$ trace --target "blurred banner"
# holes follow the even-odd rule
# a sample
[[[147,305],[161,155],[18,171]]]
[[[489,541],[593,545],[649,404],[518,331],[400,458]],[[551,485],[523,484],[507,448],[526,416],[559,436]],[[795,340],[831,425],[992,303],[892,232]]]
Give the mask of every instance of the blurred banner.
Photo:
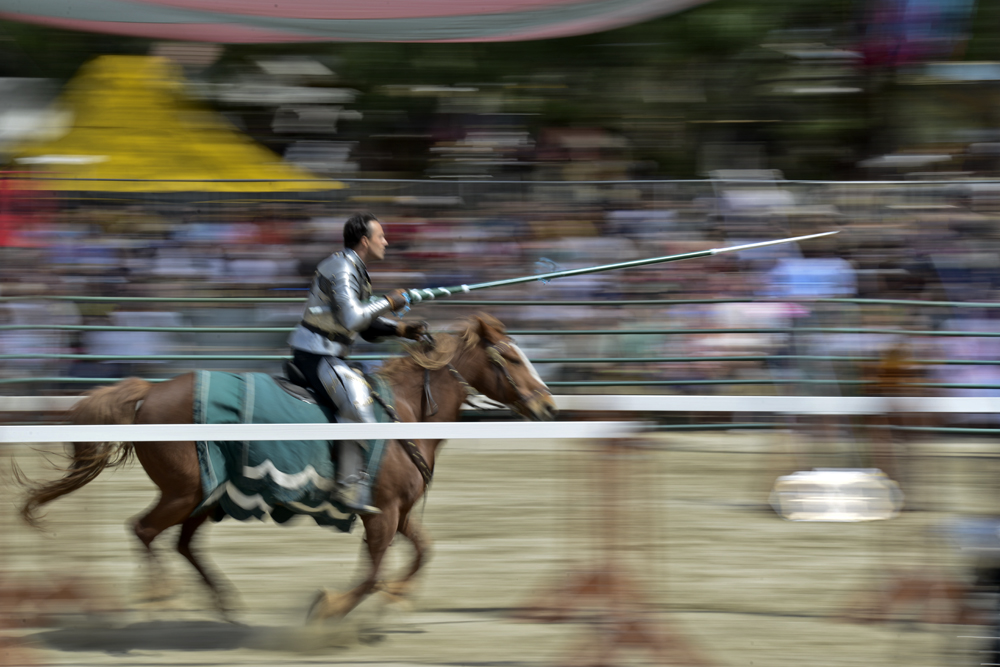
[[[289,0],[279,3],[261,0],[232,0],[222,3],[206,3],[201,0],[95,0],[75,4],[57,0],[36,0],[29,4],[15,0],[0,0],[0,18],[61,28],[161,39],[233,43],[304,42],[312,41],[451,42],[510,41],[553,38],[597,32],[645,21],[701,4],[706,0],[488,0],[472,3],[459,0],[435,0],[419,2],[408,0],[316,2],[312,0]]]
[[[948,59],[961,49],[968,36],[969,27],[975,7],[975,0],[875,0],[869,4],[864,25],[864,38],[861,49],[867,66],[895,66],[932,60]]]

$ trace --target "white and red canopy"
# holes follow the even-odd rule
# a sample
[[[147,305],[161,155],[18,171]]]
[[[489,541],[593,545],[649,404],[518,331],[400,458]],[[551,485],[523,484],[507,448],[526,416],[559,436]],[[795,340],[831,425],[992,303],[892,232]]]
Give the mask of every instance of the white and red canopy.
[[[0,19],[46,25],[52,27],[159,39],[229,43],[323,42],[489,42],[555,38],[604,31],[687,9],[707,0],[251,0],[90,0],[70,3],[65,0],[0,0]]]

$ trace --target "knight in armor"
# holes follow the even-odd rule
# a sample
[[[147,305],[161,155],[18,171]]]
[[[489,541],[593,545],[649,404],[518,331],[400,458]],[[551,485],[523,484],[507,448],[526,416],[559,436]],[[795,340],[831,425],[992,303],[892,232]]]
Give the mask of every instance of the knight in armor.
[[[373,399],[370,388],[363,376],[346,363],[350,349],[357,335],[370,342],[388,336],[397,336],[416,340],[427,334],[426,322],[408,323],[390,320],[382,315],[404,309],[409,303],[405,289],[374,298],[366,263],[384,259],[387,243],[381,223],[371,213],[358,213],[349,218],[343,227],[344,250],[330,255],[317,266],[302,319],[287,341],[293,352],[293,360],[321,399],[327,397],[343,421],[374,423]],[[337,453],[337,499],[353,512],[360,514],[375,514],[381,512],[374,504],[371,482],[365,469],[368,441],[341,441]]]

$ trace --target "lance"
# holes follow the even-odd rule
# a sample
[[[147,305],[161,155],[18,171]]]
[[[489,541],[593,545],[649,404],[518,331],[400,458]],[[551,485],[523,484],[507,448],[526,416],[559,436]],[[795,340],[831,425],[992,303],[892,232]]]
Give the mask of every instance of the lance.
[[[547,281],[553,279],[643,266],[705,257],[732,252],[737,252],[774,245],[801,241],[838,234],[838,230],[821,233],[705,250],[674,255],[643,259],[597,266],[559,271],[468,285],[464,284],[457,286],[407,290],[411,303],[418,303],[424,300],[431,300],[456,294],[535,281]]]

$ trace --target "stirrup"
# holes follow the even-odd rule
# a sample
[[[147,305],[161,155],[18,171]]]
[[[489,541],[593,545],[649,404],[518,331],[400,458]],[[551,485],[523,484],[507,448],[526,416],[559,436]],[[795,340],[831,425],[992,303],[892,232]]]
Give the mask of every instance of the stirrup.
[[[360,515],[367,514],[382,514],[381,509],[374,505],[371,492],[371,487],[366,479],[346,485],[340,487],[337,492],[336,498],[343,506],[352,512]]]

